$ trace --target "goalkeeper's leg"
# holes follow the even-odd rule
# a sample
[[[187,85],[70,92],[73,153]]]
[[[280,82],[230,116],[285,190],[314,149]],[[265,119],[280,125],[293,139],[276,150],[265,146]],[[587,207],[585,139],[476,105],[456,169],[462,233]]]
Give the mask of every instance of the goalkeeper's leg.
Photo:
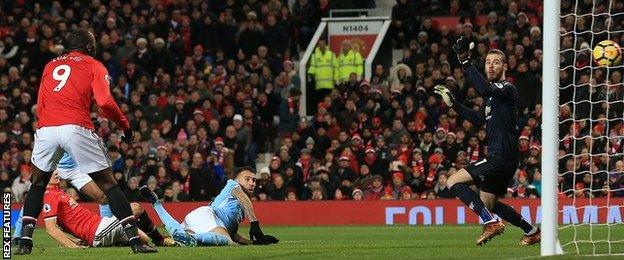
[[[510,206],[499,201],[498,201],[492,209],[492,211],[504,220],[519,228],[523,230],[524,234],[519,243],[522,245],[529,245],[537,243],[541,241],[541,236],[539,228],[533,226],[529,223],[515,210]]]
[[[508,180],[508,176],[501,170],[502,161],[498,157],[489,157],[488,158],[472,164],[454,174],[448,179],[447,184],[451,192],[479,216],[480,216],[484,223],[483,232],[476,241],[476,245],[483,245],[496,236],[503,233],[505,226],[496,218],[490,213],[490,209],[495,205],[496,197],[494,193],[498,194],[500,183],[505,180]],[[467,186],[473,183],[483,191],[487,192],[491,196],[481,196]]]
[[[497,220],[492,216],[492,215],[478,195],[475,191],[469,188],[468,184],[472,183],[473,179],[466,169],[461,169],[456,173],[450,176],[447,182],[447,186],[453,194],[458,198],[465,204],[474,212],[481,217],[481,218],[486,224]]]

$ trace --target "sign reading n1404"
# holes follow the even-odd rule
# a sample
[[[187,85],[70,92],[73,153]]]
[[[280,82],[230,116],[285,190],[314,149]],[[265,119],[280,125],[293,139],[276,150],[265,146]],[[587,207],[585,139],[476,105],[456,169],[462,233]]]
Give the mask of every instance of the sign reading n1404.
[[[342,27],[342,31],[345,32],[367,32],[369,28],[368,29],[368,25],[343,25]]]

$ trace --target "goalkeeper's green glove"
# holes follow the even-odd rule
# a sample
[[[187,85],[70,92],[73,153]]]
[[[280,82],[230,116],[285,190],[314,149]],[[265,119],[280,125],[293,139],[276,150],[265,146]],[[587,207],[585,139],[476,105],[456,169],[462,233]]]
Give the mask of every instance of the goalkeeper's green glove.
[[[436,85],[434,88],[434,93],[438,94],[442,99],[444,102],[448,107],[452,107],[455,101],[455,99],[452,93],[446,86],[442,85]]]

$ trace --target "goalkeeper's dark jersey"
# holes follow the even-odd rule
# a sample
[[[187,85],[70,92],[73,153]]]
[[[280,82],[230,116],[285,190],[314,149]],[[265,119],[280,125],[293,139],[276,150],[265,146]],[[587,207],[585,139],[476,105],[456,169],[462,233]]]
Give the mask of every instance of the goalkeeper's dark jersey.
[[[468,65],[464,67],[467,77],[475,86],[477,91],[484,97],[486,104],[485,108],[478,112],[468,108],[458,102],[457,106],[454,106],[459,114],[477,126],[485,124],[488,141],[488,155],[496,155],[500,156],[515,167],[518,159],[518,136],[517,115],[518,95],[516,87],[505,80],[493,83],[488,82],[478,71],[474,65]]]

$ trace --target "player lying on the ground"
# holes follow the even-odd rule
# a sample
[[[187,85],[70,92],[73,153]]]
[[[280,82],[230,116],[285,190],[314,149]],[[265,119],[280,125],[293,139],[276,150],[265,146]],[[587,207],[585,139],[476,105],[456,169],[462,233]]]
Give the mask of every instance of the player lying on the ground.
[[[60,179],[69,180],[73,186],[91,198],[96,202],[100,204],[99,209],[101,216],[111,217],[112,213],[108,204],[106,197],[99,187],[95,184],[89,176],[85,174],[80,174],[79,170],[76,163],[66,152],[58,162],[56,169],[58,172]],[[18,220],[16,223],[15,230],[13,234],[13,239],[18,241],[21,236],[23,210],[22,206]]]
[[[447,186],[454,195],[481,217],[485,224],[483,232],[476,241],[476,245],[482,245],[503,232],[505,227],[501,221],[493,216],[490,211],[512,224],[522,229],[524,234],[519,243],[523,245],[530,245],[540,242],[540,230],[530,224],[516,211],[510,206],[498,201],[498,196],[504,195],[518,165],[518,139],[517,112],[518,94],[514,85],[506,81],[505,72],[507,68],[505,55],[502,51],[495,49],[489,50],[485,59],[485,72],[487,80],[481,75],[471,61],[471,54],[474,44],[460,36],[453,48],[468,78],[475,86],[477,91],[486,98],[486,104],[484,112],[477,112],[456,101],[449,89],[442,85],[435,86],[435,93],[439,94],[444,102],[477,127],[485,124],[488,140],[487,147],[488,153],[486,158],[471,164],[450,176],[447,182]],[[473,183],[480,189],[479,194],[469,188]]]
[[[69,236],[64,232],[67,232],[81,240],[89,246],[98,247],[104,247],[126,245],[129,241],[118,219],[114,217],[102,217],[90,211],[78,203],[63,191],[59,188],[60,180],[57,171],[53,173],[44,195],[44,205],[42,211],[42,216],[45,222],[45,228],[48,234],[65,247],[72,248],[82,247],[80,241]],[[152,222],[138,203],[131,203],[133,214],[138,221],[139,225],[148,225],[141,228],[149,231],[154,229]],[[150,238],[141,230],[138,231],[139,235],[142,242],[147,244]]]
[[[145,186],[140,188],[140,192],[153,206],[169,233],[178,244],[185,246],[193,246],[197,245],[210,246],[233,245],[237,243],[242,245],[255,244],[265,245],[278,243],[280,241],[272,236],[263,234],[256,216],[249,196],[253,193],[256,184],[254,170],[248,166],[236,170],[234,180],[228,180],[226,185],[220,193],[209,206],[202,206],[187,214],[183,223],[179,223],[166,211],[156,195]],[[238,226],[246,216],[250,222],[250,240],[238,234]]]
[[[100,216],[103,217],[114,217],[113,216],[104,194],[88,175],[80,173],[76,163],[66,152],[57,165],[57,171],[60,179],[69,180],[73,186],[89,196],[96,202],[100,203],[99,208]],[[149,236],[154,244],[160,246],[171,246],[176,244],[170,237],[163,237],[157,228],[153,226],[152,222],[148,215],[144,212],[139,216],[139,221],[145,223],[139,223],[139,229],[140,229]],[[23,210],[22,210],[16,224],[13,236],[13,241],[18,240],[21,236],[20,232],[22,224],[21,219]]]

